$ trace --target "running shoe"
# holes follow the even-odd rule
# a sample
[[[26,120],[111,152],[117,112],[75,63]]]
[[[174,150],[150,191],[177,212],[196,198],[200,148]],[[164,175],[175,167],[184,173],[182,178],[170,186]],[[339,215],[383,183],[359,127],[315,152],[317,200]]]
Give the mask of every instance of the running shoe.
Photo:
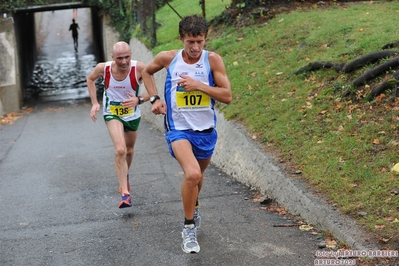
[[[199,229],[201,224],[201,217],[199,211],[199,206],[198,204],[195,208],[194,213],[194,217],[193,217],[196,228]]]
[[[121,198],[121,200],[119,204],[118,205],[119,208],[133,207],[132,206],[130,194],[123,194]]]
[[[200,251],[200,247],[197,241],[196,234],[196,229],[195,225],[185,225],[183,228],[182,234],[183,242],[181,246],[183,251],[186,253],[197,253]]]
[[[128,191],[130,194],[130,186],[129,173],[127,176],[127,185]],[[119,192],[122,193],[122,189],[123,188],[119,187]]]

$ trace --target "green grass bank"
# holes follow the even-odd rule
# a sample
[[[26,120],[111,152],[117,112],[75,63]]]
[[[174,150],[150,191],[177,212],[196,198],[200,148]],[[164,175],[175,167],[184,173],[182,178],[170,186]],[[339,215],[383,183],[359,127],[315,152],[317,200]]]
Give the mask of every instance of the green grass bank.
[[[366,1],[353,3],[334,4],[321,9],[316,5],[306,8],[299,8],[287,13],[280,13],[267,22],[239,28],[220,25],[212,27],[206,48],[217,52],[223,56],[232,87],[234,101],[229,105],[219,104],[219,110],[229,119],[244,125],[256,141],[260,142],[266,151],[274,154],[289,170],[302,172],[298,177],[304,179],[320,195],[326,198],[342,212],[357,220],[358,224],[374,235],[390,248],[399,248],[399,238],[397,233],[399,228],[399,175],[390,170],[399,160],[399,112],[398,100],[390,90],[369,103],[364,96],[375,85],[375,81],[351,90],[351,97],[342,96],[353,80],[376,65],[370,64],[350,74],[341,73],[331,69],[326,69],[295,75],[295,71],[311,62],[317,61],[347,63],[359,57],[381,49],[385,44],[399,40],[399,30],[397,23],[399,12],[399,2],[393,1]],[[153,50],[155,54],[162,50],[181,48],[178,38],[177,26],[180,18],[166,5],[157,12],[156,18],[160,25],[157,34],[159,45]],[[174,0],[170,3],[181,16],[196,13],[201,14],[200,6],[196,7],[197,1]],[[217,16],[229,5],[230,1],[214,0],[207,2],[207,20]],[[390,69],[378,81],[388,77],[396,69]]]

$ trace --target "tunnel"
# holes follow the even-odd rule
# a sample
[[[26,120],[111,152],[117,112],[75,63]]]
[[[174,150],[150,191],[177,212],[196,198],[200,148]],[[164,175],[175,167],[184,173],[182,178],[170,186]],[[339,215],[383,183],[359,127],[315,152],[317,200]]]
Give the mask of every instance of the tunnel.
[[[49,37],[45,34],[59,27],[69,28],[69,24],[61,25],[56,25],[60,20],[60,14],[71,14],[68,24],[75,18],[78,22],[85,14],[84,20],[90,24],[90,30],[82,31],[80,28],[79,38],[83,37],[89,33],[90,35],[90,48],[90,54],[93,54],[95,62],[104,61],[103,26],[103,16],[100,10],[96,7],[86,6],[79,3],[71,3],[67,4],[57,4],[42,6],[30,7],[15,10],[12,14],[2,14],[3,18],[10,16],[12,17],[15,37],[15,43],[17,55],[18,81],[21,92],[22,104],[34,101],[39,100],[37,96],[40,92],[35,92],[32,84],[36,78],[34,74],[43,75],[43,73],[37,73],[38,63],[42,67],[45,63],[39,62],[43,56],[43,48],[48,50],[51,45],[43,46],[43,39]],[[67,52],[70,56],[74,53],[71,34],[69,30],[69,34],[65,40],[65,45],[62,43],[55,44],[51,52],[47,52],[48,58],[44,59],[49,63],[53,60],[58,60],[59,55]],[[45,24],[48,28],[47,32],[43,33],[37,18],[45,16],[50,17],[49,13],[54,17]],[[79,61],[87,61],[87,58],[81,59],[88,51],[80,50],[73,55]],[[46,68],[53,68],[53,72],[60,72],[65,70],[56,69],[55,62],[54,65]],[[85,81],[81,78],[77,83],[82,85]],[[65,84],[66,79],[62,76],[60,82]],[[77,17],[74,18],[75,12]],[[89,67],[93,67],[92,63]]]

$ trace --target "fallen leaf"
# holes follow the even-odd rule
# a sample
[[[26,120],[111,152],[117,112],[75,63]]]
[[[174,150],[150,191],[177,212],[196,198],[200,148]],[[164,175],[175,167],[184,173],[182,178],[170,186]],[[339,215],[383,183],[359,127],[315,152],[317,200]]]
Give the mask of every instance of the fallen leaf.
[[[378,229],[384,229],[385,227],[385,225],[375,225],[375,228]]]
[[[319,114],[323,115],[329,111],[326,110],[322,110],[324,111],[319,112]]]
[[[9,125],[14,123],[17,119],[21,118],[24,114],[29,113],[33,111],[33,108],[25,108],[25,109],[19,112],[13,112],[5,114],[3,117],[0,117],[0,125],[3,124],[7,124]]]
[[[309,231],[313,229],[313,227],[309,225],[303,225],[299,226],[299,229],[302,231]]]
[[[399,163],[395,164],[392,168],[391,171],[398,172],[399,172]]]
[[[386,217],[383,219],[389,222],[392,222],[394,219],[394,217]]]
[[[326,248],[330,248],[332,249],[336,248],[337,244],[338,243],[334,240],[329,238],[326,238],[325,243],[326,241]]]
[[[386,243],[390,241],[393,237],[389,237],[391,238],[380,238],[379,241],[383,243]]]

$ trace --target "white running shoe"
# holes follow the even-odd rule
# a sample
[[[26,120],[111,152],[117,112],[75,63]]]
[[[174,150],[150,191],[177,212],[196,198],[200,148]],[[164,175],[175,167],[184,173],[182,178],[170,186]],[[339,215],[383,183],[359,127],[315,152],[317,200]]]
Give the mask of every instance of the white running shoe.
[[[183,241],[182,246],[181,246],[183,251],[186,253],[197,253],[200,251],[200,247],[197,241],[196,236],[196,229],[195,225],[185,225],[183,228],[182,235]]]

